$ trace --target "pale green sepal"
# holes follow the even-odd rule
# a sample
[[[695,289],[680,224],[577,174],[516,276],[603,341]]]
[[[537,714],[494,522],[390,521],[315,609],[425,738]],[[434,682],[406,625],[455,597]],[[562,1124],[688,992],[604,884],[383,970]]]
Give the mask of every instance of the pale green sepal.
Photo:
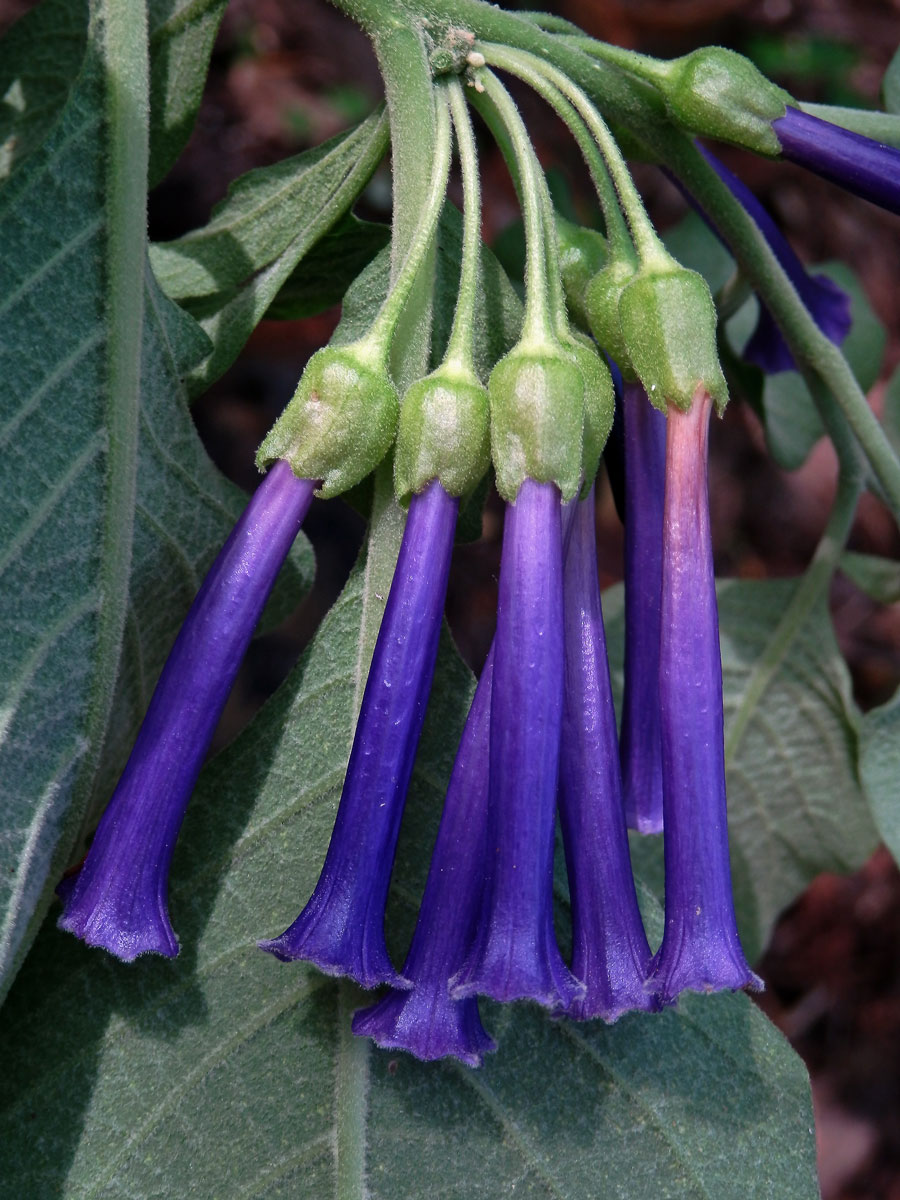
[[[311,357],[293,398],[262,444],[255,459],[262,470],[277,459],[287,459],[297,477],[321,480],[317,495],[327,498],[340,494],[362,480],[375,468],[391,447],[397,428],[399,405],[397,392],[380,360],[359,343],[341,347],[325,346]]]
[[[556,214],[555,221],[559,254],[559,264],[569,316],[581,329],[588,331],[590,327],[585,301],[585,294],[588,283],[606,263],[608,256],[606,240],[599,232],[577,225]]]
[[[622,331],[619,313],[619,301],[624,289],[635,277],[636,266],[622,259],[615,259],[594,275],[587,285],[585,292],[585,306],[590,330],[599,345],[616,363],[626,381],[634,382],[637,377],[628,353]]]
[[[580,498],[585,498],[595,478],[603,451],[612,427],[615,405],[615,389],[610,370],[589,339],[580,340],[573,337],[572,343],[567,345],[581,373],[584,385],[584,417],[582,457],[583,473]]]
[[[556,484],[566,502],[577,494],[581,483],[584,412],[584,386],[581,372],[564,348],[535,350],[524,348],[520,344],[496,364],[491,374],[488,387],[490,400],[492,457],[495,466],[497,490],[504,500],[514,502],[520,486],[526,478]]]
[[[669,73],[663,90],[670,115],[681,125],[693,133],[737,144],[755,152],[773,156],[780,153],[780,144],[771,126],[773,121],[785,115],[786,105],[795,103],[789,93],[766,78],[746,57],[726,48],[713,46],[699,49],[668,64]]]
[[[652,403],[664,413],[670,402],[687,411],[698,389],[704,389],[713,397],[720,415],[728,400],[727,387],[716,350],[716,310],[707,283],[698,273],[678,266],[669,271],[641,271],[623,291],[619,303],[619,318],[629,357]]]
[[[487,391],[471,371],[443,366],[411,385],[402,400],[394,461],[395,492],[399,501],[405,505],[433,479],[438,479],[448,495],[462,496],[472,491],[485,475],[490,464],[489,404]]]

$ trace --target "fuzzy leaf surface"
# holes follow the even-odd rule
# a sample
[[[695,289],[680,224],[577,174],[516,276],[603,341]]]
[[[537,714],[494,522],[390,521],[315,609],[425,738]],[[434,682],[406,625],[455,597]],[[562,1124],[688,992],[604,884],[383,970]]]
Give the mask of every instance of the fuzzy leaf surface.
[[[33,1197],[208,1196],[337,1196],[372,1200],[469,1199],[473,1196],[621,1200],[742,1200],[746,1196],[811,1200],[818,1196],[808,1081],[799,1059],[748,999],[741,995],[688,998],[679,1012],[625,1018],[614,1027],[556,1022],[528,1006],[485,1006],[485,1019],[501,1046],[479,1072],[451,1063],[422,1064],[403,1054],[382,1052],[350,1034],[350,1015],[365,995],[302,964],[283,964],[255,949],[255,938],[276,934],[294,917],[315,883],[331,831],[360,695],[396,552],[401,517],[394,506],[377,506],[371,546],[300,664],[250,728],[205,770],[173,866],[172,912],[184,948],[176,961],[146,958],[126,967],[47,925],[11,997],[0,1048],[6,1068],[0,1081],[1,1137],[10,1148],[0,1195]],[[469,674],[444,642],[404,823],[388,917],[389,941],[398,960],[411,930],[445,785],[471,689]]]

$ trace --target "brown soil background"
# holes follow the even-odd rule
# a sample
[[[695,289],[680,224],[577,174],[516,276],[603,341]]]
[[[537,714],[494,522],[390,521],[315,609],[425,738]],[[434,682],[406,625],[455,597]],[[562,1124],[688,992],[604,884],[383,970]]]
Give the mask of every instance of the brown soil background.
[[[850,879],[822,875],[784,915],[758,968],[768,986],[759,1003],[802,1055],[812,1075],[824,1200],[900,1200],[900,872],[882,849]],[[233,177],[328,138],[366,113],[380,95],[380,80],[367,41],[351,23],[321,0],[231,0],[216,47],[209,83],[194,135],[180,163],[150,198],[150,236],[165,240],[203,223]],[[553,9],[596,36],[667,58],[713,42],[747,52],[803,100],[877,105],[881,77],[900,38],[900,0],[561,0]],[[835,482],[835,460],[828,444],[820,443],[802,469],[787,476],[766,457],[758,424],[745,405],[733,405],[713,433],[711,488],[718,573],[748,577],[784,577],[802,572],[824,525]],[[869,398],[877,412],[887,380],[900,359],[897,281],[900,276],[900,222],[791,167],[725,149],[721,155],[768,205],[806,262],[840,258],[853,265],[889,335],[884,369]],[[328,338],[338,310],[305,322],[261,324],[235,367],[195,407],[196,420],[212,456],[226,473],[249,490],[254,484],[253,450],[290,396],[307,357]],[[314,592],[280,631],[254,645],[219,732],[226,740],[285,675],[342,585],[362,538],[362,520],[342,503],[317,504],[306,523],[317,552],[318,576]],[[866,708],[886,700],[900,683],[900,606],[876,606],[840,575],[832,588],[832,612],[859,702]],[[493,634],[501,514],[495,500],[487,508],[482,542],[457,548],[447,614],[463,655],[478,670]],[[525,102],[526,116],[542,161],[571,177],[575,205],[586,205],[587,190],[576,155],[538,104]],[[861,505],[850,547],[897,558],[900,536],[884,509],[870,496]],[[513,194],[496,154],[483,157],[486,240],[492,239],[517,216]],[[605,484],[597,513],[602,584],[622,578],[622,535]],[[662,229],[680,219],[685,207],[673,188],[651,169],[641,169],[638,177],[652,214]],[[366,193],[366,216],[388,219],[391,183],[385,170]],[[0,0],[0,28],[32,5],[22,0]]]

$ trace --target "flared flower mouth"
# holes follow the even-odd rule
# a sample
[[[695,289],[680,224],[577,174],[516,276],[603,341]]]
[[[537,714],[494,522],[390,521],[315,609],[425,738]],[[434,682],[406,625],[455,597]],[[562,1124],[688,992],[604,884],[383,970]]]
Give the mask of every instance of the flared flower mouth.
[[[170,863],[187,804],[239,666],[279,570],[301,526],[312,497],[315,481],[297,479],[286,462],[278,461],[265,476],[211,568],[187,616],[161,674],[130,757],[97,830],[85,860],[75,875],[67,877],[58,889],[64,905],[58,926],[126,961],[150,952],[175,957],[179,946],[169,919],[167,893]]]
[[[460,968],[475,936],[487,871],[488,766],[493,662],[492,651],[482,672],[454,764],[413,939],[401,974],[411,985],[410,991],[393,988],[378,1003],[355,1014],[352,1030],[358,1035],[371,1037],[380,1047],[405,1049],[424,1061],[451,1056],[471,1066],[480,1065],[484,1054],[497,1048],[481,1024],[475,996],[455,1000],[450,994],[450,980]]]

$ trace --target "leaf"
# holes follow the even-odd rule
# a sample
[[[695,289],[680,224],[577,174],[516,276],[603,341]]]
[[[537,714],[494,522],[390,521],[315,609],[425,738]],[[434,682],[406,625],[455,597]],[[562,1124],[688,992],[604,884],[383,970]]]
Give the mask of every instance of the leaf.
[[[390,242],[390,230],[387,225],[360,220],[348,213],[304,257],[281,288],[265,315],[266,319],[296,320],[315,315],[339,303],[350,285],[375,256]]]
[[[764,948],[777,915],[822,871],[855,871],[866,859],[879,841],[856,772],[858,714],[852,700],[849,674],[838,649],[825,604],[818,607],[767,674],[765,653],[797,586],[796,581],[727,581],[719,582],[719,613],[723,666],[726,755],[733,882],[742,940],[751,962]],[[623,637],[622,590],[616,587],[603,594],[614,677],[620,680]],[[659,889],[662,879],[656,838],[636,843],[636,869]]]
[[[888,605],[900,602],[900,562],[876,556],[844,551],[840,558],[840,568],[849,579],[867,595],[878,603]]]
[[[228,0],[148,0],[150,47],[150,143],[149,184],[154,187],[169,171],[184,147],[192,131],[204,88],[214,40]]]
[[[882,81],[882,98],[885,111],[889,113],[900,114],[900,47],[897,48],[889,64]]]
[[[213,342],[213,351],[187,380],[191,396],[203,391],[229,367],[305,254],[347,213],[382,158],[388,144],[388,125],[385,113],[375,113],[355,129],[301,155],[246,174],[237,180],[207,226],[176,241],[151,246],[151,262],[166,294],[182,301]]]
[[[0,183],[18,169],[40,145],[60,116],[70,89],[80,69],[86,48],[89,10],[87,0],[44,0],[13,25],[0,42]]]
[[[900,776],[900,690],[887,703],[866,713],[861,720],[859,759],[860,776],[869,801],[874,819],[882,839],[896,860],[900,862],[900,806],[898,802],[898,780]]]
[[[361,690],[400,535],[398,509],[380,495],[370,547],[301,663],[247,731],[204,771],[173,865],[172,910],[184,949],[175,962],[146,958],[126,967],[47,925],[10,998],[0,1042],[0,1135],[8,1149],[2,1186],[10,1197],[218,1196],[366,1196],[373,1200],[494,1196],[686,1200],[818,1197],[806,1071],[781,1037],[744,995],[688,998],[679,1013],[629,1017],[613,1027],[556,1022],[532,1008],[485,1006],[486,1021],[500,1040],[500,1050],[481,1071],[378,1051],[350,1034],[350,1014],[366,997],[302,964],[282,964],[255,949],[254,941],[291,921],[315,882],[331,830]],[[405,819],[389,921],[396,955],[408,936],[454,748],[471,690],[468,673],[444,642]]]
[[[110,154],[115,132],[106,110],[106,66],[93,40],[57,125],[0,190],[5,251],[0,262],[4,334],[0,352],[0,495],[0,779],[0,973],[2,994],[33,935],[68,857],[85,812],[108,794],[169,646],[196,588],[245,501],[212,467],[191,424],[179,378],[208,343],[193,321],[164,299],[149,274],[142,282],[144,213],[142,193],[121,185],[135,162],[120,163]],[[104,266],[114,234],[128,253]],[[111,55],[123,52],[112,33],[97,42]],[[312,574],[307,550],[303,574],[293,571],[295,587]]]
[[[803,464],[816,441],[824,434],[824,429],[808,387],[797,372],[791,371],[767,377],[763,392],[763,403],[767,441],[770,451],[778,464],[787,470],[794,470]],[[846,264],[834,261],[809,268],[812,273],[824,273],[850,295],[852,326],[841,348],[862,389],[869,390],[879,377],[886,341],[884,326],[874,312],[855,274]]]

